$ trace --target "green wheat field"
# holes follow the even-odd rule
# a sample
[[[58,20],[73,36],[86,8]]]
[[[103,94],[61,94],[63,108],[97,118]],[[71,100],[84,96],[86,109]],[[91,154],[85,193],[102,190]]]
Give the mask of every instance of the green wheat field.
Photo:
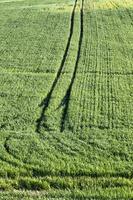
[[[133,65],[133,0],[0,0],[0,200],[77,200],[81,199],[90,200],[133,200]]]

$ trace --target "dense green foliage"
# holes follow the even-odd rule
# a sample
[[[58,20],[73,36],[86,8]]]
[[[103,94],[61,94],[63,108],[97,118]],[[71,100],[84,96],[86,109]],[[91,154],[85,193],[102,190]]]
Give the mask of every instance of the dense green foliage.
[[[133,78],[132,58],[133,52],[133,4],[132,0],[29,0],[0,0],[0,117],[0,199],[84,199],[115,199],[119,200],[126,199],[128,200],[133,198],[133,194],[132,190],[133,186],[133,128]]]

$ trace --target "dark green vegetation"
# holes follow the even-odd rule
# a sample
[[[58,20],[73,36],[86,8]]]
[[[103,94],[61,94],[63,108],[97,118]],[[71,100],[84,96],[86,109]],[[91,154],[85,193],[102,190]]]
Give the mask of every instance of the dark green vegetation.
[[[0,0],[0,192],[0,199],[88,199],[107,199],[128,200],[133,198],[133,111],[133,70],[132,65],[133,45],[133,5],[132,0],[44,0]]]

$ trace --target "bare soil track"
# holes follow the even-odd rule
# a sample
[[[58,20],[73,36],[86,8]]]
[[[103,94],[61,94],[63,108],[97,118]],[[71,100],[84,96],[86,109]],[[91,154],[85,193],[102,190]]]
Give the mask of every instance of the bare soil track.
[[[84,0],[82,0],[82,4],[80,12],[80,33],[79,40],[78,49],[76,61],[73,74],[70,84],[63,99],[61,103],[61,105],[64,105],[64,109],[61,122],[61,126],[60,128],[61,132],[63,131],[65,127],[64,124],[65,126],[65,121],[67,114],[69,104],[70,98],[71,93],[74,82],[76,75],[77,70],[80,57],[81,49],[83,38],[83,10]]]
[[[39,119],[37,119],[36,130],[36,132],[40,133],[40,129],[42,125],[42,124],[45,120],[45,112],[49,105],[52,94],[56,86],[61,74],[66,60],[70,45],[73,33],[74,25],[75,10],[77,5],[77,0],[75,0],[75,3],[72,11],[71,18],[70,27],[70,31],[66,47],[61,64],[58,71],[56,76],[54,80],[50,90],[49,93],[48,93],[46,98],[41,102],[40,107],[42,107],[42,111]],[[47,125],[46,128],[48,129]]]

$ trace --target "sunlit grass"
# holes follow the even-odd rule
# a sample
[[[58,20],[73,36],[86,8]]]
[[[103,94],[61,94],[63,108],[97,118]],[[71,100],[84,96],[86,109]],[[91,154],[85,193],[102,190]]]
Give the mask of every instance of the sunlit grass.
[[[89,9],[93,10],[97,10],[101,9],[106,10],[110,9],[114,10],[112,9],[116,9],[120,8],[118,9],[125,8],[133,8],[133,1],[131,0],[124,0],[126,1],[122,0],[100,0],[98,1],[93,1],[93,3],[91,2],[89,6]]]

